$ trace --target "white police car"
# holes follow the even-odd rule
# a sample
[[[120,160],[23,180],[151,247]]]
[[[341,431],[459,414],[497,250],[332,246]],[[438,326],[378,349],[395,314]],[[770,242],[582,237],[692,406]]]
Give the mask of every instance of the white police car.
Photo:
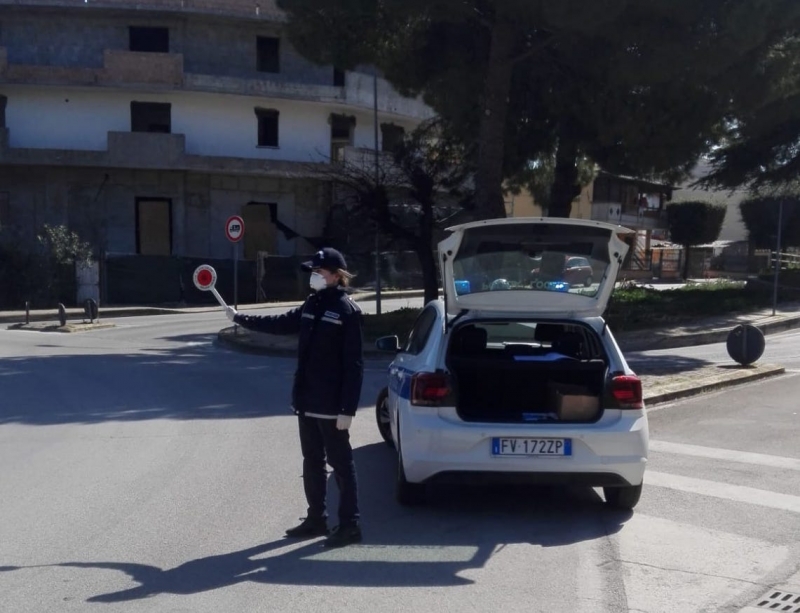
[[[643,403],[641,382],[630,369],[602,316],[613,290],[618,271],[629,247],[620,237],[632,231],[605,223],[570,219],[516,218],[473,222],[448,229],[453,233],[438,245],[445,297],[425,305],[402,348],[396,335],[377,340],[378,349],[397,353],[389,367],[389,385],[378,398],[375,415],[383,438],[397,450],[396,497],[402,505],[422,502],[426,485],[444,482],[476,483],[486,481],[572,484],[603,488],[607,504],[631,510],[639,500],[648,452],[648,423]],[[598,281],[585,288],[541,279],[549,268],[560,273],[567,257],[587,258]]]

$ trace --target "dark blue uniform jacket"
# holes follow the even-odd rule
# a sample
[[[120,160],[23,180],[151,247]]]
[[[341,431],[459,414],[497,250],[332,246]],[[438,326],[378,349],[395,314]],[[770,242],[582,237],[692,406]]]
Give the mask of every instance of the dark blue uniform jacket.
[[[299,334],[298,359],[292,394],[292,407],[297,414],[318,417],[334,417],[340,414],[354,416],[358,406],[363,378],[361,310],[341,287],[331,287],[310,295],[302,306],[278,316],[252,316],[237,314],[234,322],[250,330],[271,334],[284,335]]]

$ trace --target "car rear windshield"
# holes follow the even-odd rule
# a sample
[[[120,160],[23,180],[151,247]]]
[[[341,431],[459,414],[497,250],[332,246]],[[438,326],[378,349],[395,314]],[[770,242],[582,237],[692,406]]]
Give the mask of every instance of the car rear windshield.
[[[538,356],[543,360],[565,359],[586,360],[605,358],[602,346],[594,331],[584,324],[565,322],[493,321],[473,321],[458,327],[452,337],[449,355],[491,356],[499,353]]]
[[[588,296],[595,296],[599,289],[598,284],[606,274],[609,264],[608,244],[609,236],[608,231],[594,228],[560,228],[554,225],[522,224],[471,229],[466,233],[453,262],[454,281],[458,294],[498,291],[547,291],[579,293]]]

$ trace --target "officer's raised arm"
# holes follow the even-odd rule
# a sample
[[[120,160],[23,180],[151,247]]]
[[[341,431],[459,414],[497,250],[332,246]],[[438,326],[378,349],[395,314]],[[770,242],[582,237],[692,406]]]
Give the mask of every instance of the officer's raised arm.
[[[280,315],[267,316],[245,315],[239,312],[234,311],[232,319],[233,322],[250,330],[269,334],[284,335],[299,334],[303,306],[301,306]]]

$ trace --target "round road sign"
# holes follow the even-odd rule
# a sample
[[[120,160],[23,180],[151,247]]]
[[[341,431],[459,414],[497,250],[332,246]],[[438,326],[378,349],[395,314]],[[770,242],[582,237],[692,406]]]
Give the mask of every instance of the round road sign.
[[[216,272],[214,268],[208,265],[201,265],[194,271],[193,280],[194,283],[197,288],[202,291],[210,291],[214,288],[217,278]]]
[[[237,215],[229,217],[226,223],[225,230],[228,240],[232,242],[237,242],[243,238],[245,228],[243,219]]]

